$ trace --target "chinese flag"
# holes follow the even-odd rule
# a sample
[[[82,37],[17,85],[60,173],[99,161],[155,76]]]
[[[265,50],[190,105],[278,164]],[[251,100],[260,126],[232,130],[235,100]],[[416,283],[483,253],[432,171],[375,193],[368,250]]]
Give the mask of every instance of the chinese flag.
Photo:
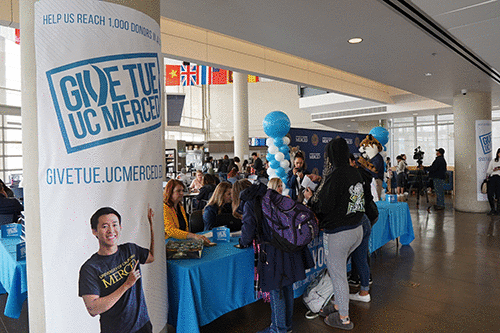
[[[216,68],[212,68],[212,84],[227,84],[227,70]]]
[[[259,77],[257,76],[252,75],[248,75],[247,80],[247,82],[252,83],[259,82]]]
[[[176,86],[180,85],[180,65],[166,65],[166,69],[165,74],[166,72],[165,85],[168,86]]]

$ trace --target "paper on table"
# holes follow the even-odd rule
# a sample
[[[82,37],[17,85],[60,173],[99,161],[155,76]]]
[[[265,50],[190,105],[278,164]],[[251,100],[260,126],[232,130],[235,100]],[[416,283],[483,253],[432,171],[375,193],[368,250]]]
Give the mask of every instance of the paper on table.
[[[241,231],[234,231],[236,232],[231,232],[230,235],[232,237],[240,237],[241,235]]]
[[[306,189],[309,187],[312,191],[316,191],[315,190],[318,184],[314,183],[306,174],[306,177],[305,175],[301,184],[301,188],[302,187]]]

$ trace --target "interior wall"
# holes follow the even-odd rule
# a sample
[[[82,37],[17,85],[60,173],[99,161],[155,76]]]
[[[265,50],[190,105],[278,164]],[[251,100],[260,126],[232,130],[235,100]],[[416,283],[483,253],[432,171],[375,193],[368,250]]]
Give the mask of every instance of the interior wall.
[[[292,127],[330,130],[332,129],[323,125],[311,122],[311,118],[308,112],[299,109],[299,98],[296,85],[277,81],[270,82],[248,83],[249,137],[266,137],[262,127],[263,120],[267,114],[273,111],[282,111],[287,114],[290,119]],[[208,134],[209,140],[232,140],[233,136],[233,87],[231,83],[224,85],[211,85],[209,89],[209,104],[210,130]]]
[[[13,27],[14,28],[20,28],[19,22],[19,0],[0,0],[0,25]]]

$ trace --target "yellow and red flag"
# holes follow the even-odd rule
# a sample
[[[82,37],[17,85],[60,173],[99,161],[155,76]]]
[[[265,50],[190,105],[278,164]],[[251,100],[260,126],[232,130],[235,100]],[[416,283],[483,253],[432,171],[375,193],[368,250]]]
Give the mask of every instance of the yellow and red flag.
[[[167,86],[176,86],[180,85],[180,65],[166,65],[165,75],[166,73],[165,84]]]

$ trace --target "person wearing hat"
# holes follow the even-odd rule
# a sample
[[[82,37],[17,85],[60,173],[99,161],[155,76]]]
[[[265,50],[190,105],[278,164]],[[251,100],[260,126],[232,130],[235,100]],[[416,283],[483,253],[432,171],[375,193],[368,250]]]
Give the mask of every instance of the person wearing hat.
[[[434,188],[437,198],[435,208],[437,210],[442,210],[445,208],[444,199],[444,185],[446,177],[447,165],[446,161],[444,158],[445,149],[440,148],[436,150],[436,157],[431,166],[423,168],[424,170],[429,172],[429,178],[433,179]]]

